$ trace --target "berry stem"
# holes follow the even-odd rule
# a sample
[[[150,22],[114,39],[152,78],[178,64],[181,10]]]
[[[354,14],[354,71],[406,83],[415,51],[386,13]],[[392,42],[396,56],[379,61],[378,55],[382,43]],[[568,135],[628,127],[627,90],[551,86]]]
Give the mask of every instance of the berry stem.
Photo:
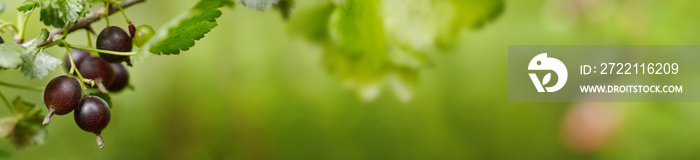
[[[94,133],[96,134],[97,145],[98,143],[99,148],[103,148],[104,146],[104,141],[100,133],[101,132]]]
[[[117,4],[117,3],[110,0],[111,5],[112,4],[115,4],[118,8],[122,14],[125,19],[127,24],[131,24],[131,21],[129,20],[121,6],[122,5]]]
[[[109,2],[108,1],[110,0],[105,0],[104,3],[105,7],[104,18],[105,16],[106,25],[109,26],[110,26],[109,19],[109,15],[110,11],[109,11],[111,7]]]
[[[113,51],[96,49],[92,48],[83,47],[69,44],[64,42],[64,45],[70,48],[77,49],[78,49],[95,52],[102,53],[110,54],[114,55],[127,56],[131,56],[137,54],[134,52],[117,52]]]
[[[96,79],[96,84],[98,88],[99,91],[103,93],[108,93],[108,91],[106,87],[102,82],[103,82],[101,78],[97,78],[99,79]]]
[[[71,64],[71,68],[70,69],[69,74],[72,74],[75,70],[75,72],[78,76],[79,77],[81,82],[88,82],[91,86],[94,85],[94,81],[90,80],[91,81],[87,81],[82,75],[76,67],[72,54],[68,45],[65,41],[60,41],[63,42],[65,44],[69,59]],[[81,83],[81,88],[84,94],[88,95],[88,93],[85,88],[85,86]]]
[[[61,37],[61,39],[65,39],[67,36],[68,32],[64,32]],[[67,23],[64,28],[65,29],[69,29],[71,25],[71,23]]]
[[[12,106],[8,99],[5,96],[2,92],[1,90],[0,92],[0,99],[1,97],[3,101],[12,114],[13,115],[15,115],[15,111],[14,111]]]
[[[90,31],[88,30],[86,30],[87,40],[87,44],[88,48],[92,48],[91,38]]]
[[[16,26],[12,23],[8,22],[3,22],[5,21],[1,22],[2,24],[0,26],[0,30],[5,28],[8,27],[9,27],[8,29],[15,35],[17,35],[18,30]]]
[[[60,35],[64,32],[73,32],[80,29],[84,29],[88,28],[89,30],[91,24],[102,19],[106,15],[112,14],[117,12],[106,9],[112,6],[104,6],[93,11],[94,13],[80,19],[76,22],[67,30],[60,28],[55,29],[51,31],[48,39],[43,43],[38,46],[44,46],[52,44],[56,41],[57,36],[55,35]],[[127,8],[139,3],[142,3],[147,0],[124,0],[120,2],[116,2],[119,6],[123,8]]]
[[[42,123],[42,125],[46,125],[51,121],[52,117],[55,113],[56,111],[54,107],[49,107],[48,112]]]
[[[27,16],[23,16],[23,14],[18,14],[18,19],[19,31],[18,35],[15,35],[15,42],[19,43],[19,44],[23,43],[27,24],[29,18],[35,9],[30,11],[25,15]]]

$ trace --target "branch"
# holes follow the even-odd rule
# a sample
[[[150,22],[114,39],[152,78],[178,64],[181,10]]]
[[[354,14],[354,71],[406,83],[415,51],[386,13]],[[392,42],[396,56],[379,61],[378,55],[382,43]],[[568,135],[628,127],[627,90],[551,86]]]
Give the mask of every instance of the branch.
[[[90,25],[94,22],[100,20],[105,11],[105,7],[104,6],[97,9],[85,17],[80,19],[69,28],[68,33],[70,33],[80,29],[86,29],[91,30]],[[52,43],[55,39],[60,39],[62,35],[65,31],[64,28],[58,28],[51,31],[47,40],[47,41],[38,46],[43,46]],[[123,8],[127,8],[135,4],[140,3],[146,0],[126,0],[117,3]],[[111,8],[108,10],[110,11],[109,15],[119,12],[119,8],[114,5],[110,5]]]

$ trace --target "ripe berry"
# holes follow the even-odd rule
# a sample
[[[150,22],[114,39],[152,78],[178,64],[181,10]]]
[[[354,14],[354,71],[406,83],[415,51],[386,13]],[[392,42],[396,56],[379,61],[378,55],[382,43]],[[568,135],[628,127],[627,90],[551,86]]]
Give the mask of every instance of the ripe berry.
[[[71,49],[71,54],[76,66],[81,66],[79,65],[83,62],[82,61],[91,56],[89,51],[82,50],[76,49]],[[66,54],[66,56],[64,58],[64,68],[65,68],[67,72],[69,72],[72,65],[71,66],[70,60],[68,54]],[[74,72],[73,74],[76,75],[78,74]]]
[[[106,87],[110,86],[113,82],[114,78],[114,71],[111,65],[106,61],[99,57],[90,57],[82,61],[81,64],[78,68],[84,78],[86,78],[94,80],[97,87],[101,91],[105,93],[107,92]]]
[[[3,44],[4,42],[4,41],[0,36],[0,44]]]
[[[100,134],[103,129],[108,125],[111,118],[110,110],[108,104],[102,99],[96,96],[87,96],[81,100],[77,108],[75,108],[74,116],[76,124],[83,130],[89,132],[95,133],[97,137],[97,142],[99,147],[103,149],[104,142]]]
[[[128,85],[129,77],[127,69],[121,64],[112,63],[111,65],[114,71],[114,80],[112,84],[107,88],[110,91],[115,92],[120,91],[126,87]]]
[[[44,102],[49,111],[43,122],[44,126],[49,123],[53,114],[64,115],[71,112],[78,104],[80,100],[81,96],[81,87],[80,82],[76,79],[70,76],[66,75],[61,75],[51,80],[47,85],[44,92]]]
[[[118,27],[114,26],[110,26],[101,31],[101,32],[98,36],[96,42],[96,48],[99,49],[112,51],[123,52],[130,52],[132,49],[132,41],[130,36],[122,29]],[[119,63],[128,59],[128,56],[122,56],[103,53],[99,53],[100,57],[107,61],[111,63]]]
[[[155,36],[155,31],[151,26],[147,25],[141,25],[137,27],[136,30],[133,41],[136,46],[140,47],[146,43],[154,34]]]

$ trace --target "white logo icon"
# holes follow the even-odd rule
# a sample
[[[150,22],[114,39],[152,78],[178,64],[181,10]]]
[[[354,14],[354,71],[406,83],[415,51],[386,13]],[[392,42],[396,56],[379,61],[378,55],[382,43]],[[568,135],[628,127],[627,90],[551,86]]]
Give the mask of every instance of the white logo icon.
[[[564,64],[559,60],[555,58],[547,57],[547,53],[541,53],[533,58],[530,62],[528,66],[528,70],[550,70],[557,74],[558,80],[556,84],[550,87],[546,87],[546,92],[555,92],[561,89],[565,84],[567,80],[568,76],[568,72]],[[535,86],[538,92],[545,92],[544,85],[548,84],[551,78],[551,73],[547,73],[543,78],[541,83],[535,73],[528,73]]]

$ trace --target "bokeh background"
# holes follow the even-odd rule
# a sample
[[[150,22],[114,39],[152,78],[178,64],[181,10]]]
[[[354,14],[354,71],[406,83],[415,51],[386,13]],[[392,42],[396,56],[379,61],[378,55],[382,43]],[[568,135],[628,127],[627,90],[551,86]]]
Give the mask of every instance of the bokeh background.
[[[481,27],[453,33],[458,35],[457,44],[429,55],[435,65],[421,69],[412,99],[404,101],[384,90],[376,100],[364,100],[327,71],[322,63],[323,49],[289,33],[287,24],[276,10],[261,12],[238,6],[233,9],[223,9],[223,16],[218,19],[219,25],[191,49],[177,56],[151,56],[129,69],[134,90],[113,94],[112,120],[102,134],[106,142],[104,149],[96,148],[94,134],[79,130],[71,115],[54,117],[44,144],[17,150],[6,139],[0,140],[0,159],[696,159],[700,157],[700,108],[694,103],[507,103],[507,45],[694,45],[700,43],[699,1],[689,0],[662,1],[646,0],[506,0],[502,13],[491,22]],[[145,3],[127,9],[128,17],[137,24],[147,24],[158,28],[196,3],[190,0],[149,0]],[[17,70],[0,71],[1,81],[43,87],[52,77],[66,73],[61,67],[42,80],[27,80]],[[8,97],[20,95],[42,107],[41,93],[0,87]],[[0,18],[13,21],[17,16],[13,9],[20,1],[6,1],[8,9]],[[35,37],[42,26],[34,13],[26,37]],[[80,31],[69,36],[69,41],[79,44],[87,43],[84,34]],[[294,5],[298,8],[319,3],[323,0],[300,0]],[[115,14],[110,22],[125,28],[121,15]],[[57,57],[63,57],[66,52],[58,47],[48,51]],[[102,21],[93,25],[99,32],[106,24]],[[0,116],[10,115],[6,108],[1,107]],[[7,41],[10,33],[2,33]]]

